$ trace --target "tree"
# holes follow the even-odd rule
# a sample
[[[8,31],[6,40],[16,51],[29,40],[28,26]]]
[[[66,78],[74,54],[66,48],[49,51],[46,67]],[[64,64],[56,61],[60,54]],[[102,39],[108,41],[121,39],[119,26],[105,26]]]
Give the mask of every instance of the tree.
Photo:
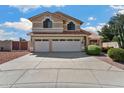
[[[100,30],[102,31],[98,31],[99,35],[101,35],[103,38],[102,42],[103,41],[104,42],[108,42],[112,41],[112,40],[114,36],[114,35],[110,29],[111,28],[107,25],[106,25]]]
[[[103,40],[107,38],[107,40],[111,41],[116,38],[116,39],[118,43],[121,48],[124,48],[124,15],[122,14],[118,14],[115,16],[113,16],[107,24],[110,26],[106,27],[106,25],[102,28],[101,33],[99,30],[99,35],[103,36]]]
[[[109,23],[111,27],[111,31],[112,29],[115,36],[117,39],[117,41],[120,47],[123,48],[124,48],[124,15],[122,14],[117,14],[117,15],[111,18],[109,22]]]
[[[19,40],[20,41],[26,41],[26,40],[20,37]]]

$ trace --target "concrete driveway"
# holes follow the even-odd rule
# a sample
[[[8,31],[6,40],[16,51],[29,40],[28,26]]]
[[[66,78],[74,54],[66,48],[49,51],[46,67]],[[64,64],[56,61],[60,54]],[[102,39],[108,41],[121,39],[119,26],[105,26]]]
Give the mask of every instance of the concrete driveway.
[[[8,62],[1,65],[0,66],[0,87],[19,87],[24,88],[29,87],[36,88],[53,87],[57,87],[61,88],[62,87],[66,88],[70,87],[77,88],[87,88],[94,87],[92,88],[111,87],[124,87],[124,70],[122,70],[111,65],[107,63],[97,59],[95,57],[89,56],[82,52],[79,52],[75,53],[39,53],[31,54],[31,53],[22,57],[18,58]]]

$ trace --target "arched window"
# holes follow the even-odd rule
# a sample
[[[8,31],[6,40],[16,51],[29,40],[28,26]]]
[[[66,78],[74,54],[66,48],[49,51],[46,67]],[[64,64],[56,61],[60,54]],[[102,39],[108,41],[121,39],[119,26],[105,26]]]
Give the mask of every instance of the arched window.
[[[52,21],[50,19],[46,19],[43,23],[43,27],[46,28],[52,28]]]
[[[67,24],[67,29],[70,30],[75,30],[75,24],[73,22],[69,22],[68,26]]]

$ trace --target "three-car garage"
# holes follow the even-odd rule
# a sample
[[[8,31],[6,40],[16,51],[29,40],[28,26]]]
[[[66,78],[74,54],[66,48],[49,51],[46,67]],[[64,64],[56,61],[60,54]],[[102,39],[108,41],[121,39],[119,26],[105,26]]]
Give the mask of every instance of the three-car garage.
[[[37,52],[69,52],[73,51],[71,52],[78,51],[82,51],[83,47],[84,46],[82,41],[80,40],[82,39],[35,39],[34,46],[34,51]]]

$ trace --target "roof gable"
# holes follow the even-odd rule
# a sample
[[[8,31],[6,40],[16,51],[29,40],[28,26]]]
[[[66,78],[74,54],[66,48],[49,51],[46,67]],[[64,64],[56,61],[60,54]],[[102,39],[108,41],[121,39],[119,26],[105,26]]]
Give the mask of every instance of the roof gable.
[[[47,16],[52,16],[60,20],[62,20],[62,19],[53,13],[46,11],[48,12],[44,12],[34,16],[28,19],[31,21],[32,21],[40,17],[43,17],[44,15]]]
[[[62,16],[63,17],[61,18],[66,20],[66,18],[68,18],[75,21],[79,22],[80,24],[84,23],[82,21],[78,19],[66,14],[58,11],[59,12],[55,12],[54,14]]]
[[[82,21],[73,17],[68,15],[61,12],[58,12],[52,13],[48,11],[41,13],[30,18],[28,19],[31,21],[35,20],[37,18],[41,17],[45,15],[50,15],[55,17],[59,19],[60,20],[64,20],[68,19],[73,20],[80,23],[80,24],[84,23]]]

